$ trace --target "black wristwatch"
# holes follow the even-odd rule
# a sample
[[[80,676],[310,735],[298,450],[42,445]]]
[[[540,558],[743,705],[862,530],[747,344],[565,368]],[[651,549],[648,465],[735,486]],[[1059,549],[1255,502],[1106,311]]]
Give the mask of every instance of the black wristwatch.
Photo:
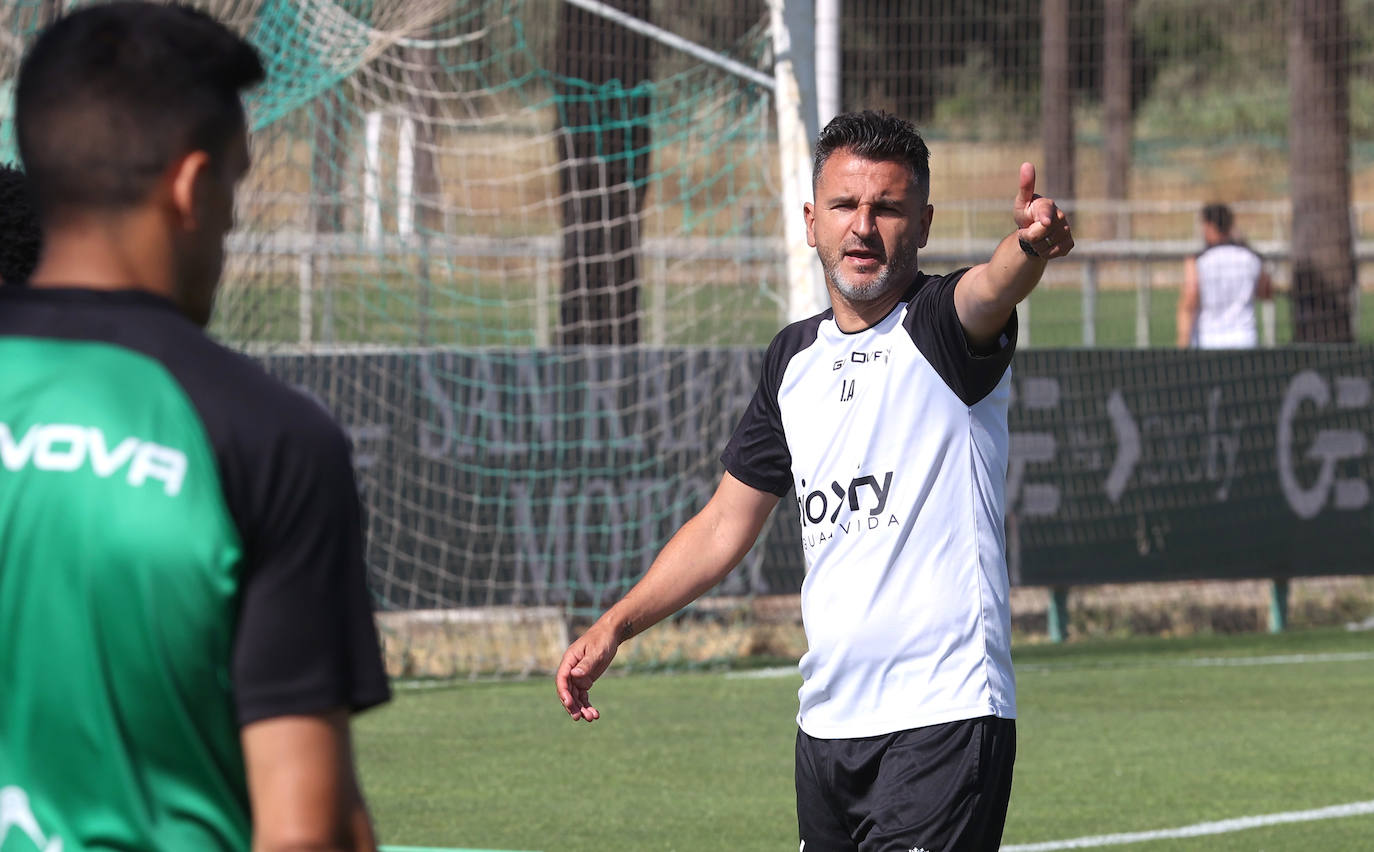
[[[1030,242],[1023,237],[1018,238],[1019,245],[1024,254],[1032,258],[1038,258],[1040,257]]]

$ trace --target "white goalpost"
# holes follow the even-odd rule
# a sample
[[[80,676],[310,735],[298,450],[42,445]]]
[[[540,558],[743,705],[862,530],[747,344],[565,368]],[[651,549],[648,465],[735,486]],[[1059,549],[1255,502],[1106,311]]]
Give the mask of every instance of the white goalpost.
[[[599,0],[562,0],[648,37],[668,47],[762,87],[772,95],[776,123],[778,164],[784,219],[786,319],[791,322],[822,311],[828,302],[818,259],[807,244],[800,208],[811,196],[810,154],[817,130],[840,110],[840,0],[768,0],[773,63],[771,76],[657,26],[635,18]],[[362,217],[366,244],[376,247],[383,236],[383,122],[394,121],[396,137],[394,183],[395,232],[403,241],[414,235],[414,119],[403,114],[391,115],[377,109],[366,114]],[[661,314],[653,319],[656,325],[662,325]]]

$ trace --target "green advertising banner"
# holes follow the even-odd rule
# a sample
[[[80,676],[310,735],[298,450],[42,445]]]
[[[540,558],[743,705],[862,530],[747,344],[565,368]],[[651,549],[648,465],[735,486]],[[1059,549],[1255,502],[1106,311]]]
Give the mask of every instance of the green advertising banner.
[[[591,612],[608,606],[644,572],[667,539],[708,500],[722,474],[718,456],[755,389],[763,351],[752,348],[569,348],[565,350],[430,349],[271,356],[268,367],[323,402],[350,431],[369,519],[369,556],[375,588],[389,609],[442,609],[478,606],[556,606]],[[1009,570],[1014,584],[1069,585],[1145,580],[1336,575],[1374,571],[1374,461],[1369,448],[1374,429],[1374,349],[1365,346],[1223,352],[1079,350],[1024,350],[1013,364],[1006,502]],[[754,548],[713,595],[796,594],[805,575],[796,500],[784,497]]]
[[[1366,347],[1327,347],[1225,352],[1129,351],[1031,351],[1017,356],[1008,487],[1008,547],[1013,582],[1028,585],[1063,585],[1144,580],[1335,575],[1374,571],[1374,511],[1369,484],[1374,481],[1369,439],[1374,432],[1374,351]]]

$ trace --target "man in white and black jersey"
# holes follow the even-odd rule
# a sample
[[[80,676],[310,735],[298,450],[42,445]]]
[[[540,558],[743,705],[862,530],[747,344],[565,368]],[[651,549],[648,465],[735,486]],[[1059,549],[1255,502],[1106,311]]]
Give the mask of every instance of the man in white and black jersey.
[[[1015,751],[1015,691],[1011,660],[1004,520],[1011,359],[1016,339],[1015,307],[1036,286],[1049,259],[1066,255],[1074,245],[1067,219],[1051,200],[1034,194],[1035,167],[1023,163],[1011,214],[1015,226],[986,263],[938,277],[919,272],[917,259],[931,228],[929,149],[911,124],[885,113],[839,115],[820,133],[813,164],[814,202],[804,205],[809,240],[823,261],[832,308],[779,332],[766,352],[759,387],[722,455],[725,472],[715,495],[670,540],[644,577],[567,650],[556,676],[557,694],[572,719],[597,720],[588,692],[623,642],[684,606],[722,579],[747,552],[779,499],[794,490],[807,566],[801,601],[809,648],[803,659],[795,766],[799,836],[804,852],[960,852],[998,849],[1005,818]]]
[[[1185,275],[1177,310],[1177,343],[1180,348],[1219,349],[1252,348],[1259,344],[1254,309],[1255,300],[1269,300],[1272,295],[1272,282],[1259,255],[1232,236],[1234,215],[1226,204],[1212,203],[1204,206],[1200,217],[1205,248],[1200,254],[1185,259]]]

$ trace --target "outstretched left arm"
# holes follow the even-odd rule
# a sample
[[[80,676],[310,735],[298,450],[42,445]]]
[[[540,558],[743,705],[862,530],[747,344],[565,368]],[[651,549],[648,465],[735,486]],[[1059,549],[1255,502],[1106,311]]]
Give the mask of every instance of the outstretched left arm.
[[[1023,163],[1020,170],[1019,188],[1014,205],[1013,216],[1017,229],[1001,241],[988,262],[971,268],[961,279],[955,289],[955,306],[970,346],[979,347],[991,345],[1005,327],[1016,305],[1024,299],[1039,282],[1047,261],[1068,254],[1074,243],[1067,218],[1052,200],[1035,194],[1035,170],[1033,164]],[[1029,247],[1031,254],[1022,246],[1023,241]]]

